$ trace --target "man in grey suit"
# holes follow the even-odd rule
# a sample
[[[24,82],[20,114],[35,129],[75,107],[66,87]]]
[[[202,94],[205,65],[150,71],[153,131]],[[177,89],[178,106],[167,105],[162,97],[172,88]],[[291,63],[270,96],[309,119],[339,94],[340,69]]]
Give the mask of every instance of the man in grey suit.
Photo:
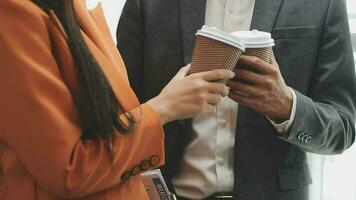
[[[117,32],[118,47],[124,58],[132,86],[143,102],[157,95],[180,68],[191,62],[195,33],[204,24],[217,27],[226,31],[248,30],[257,29],[261,31],[271,32],[276,44],[274,48],[275,61],[270,64],[251,57],[243,57],[241,62],[259,70],[260,74],[242,70],[236,71],[237,79],[244,79],[254,83],[253,87],[234,81],[229,82],[231,88],[230,98],[224,98],[218,106],[216,115],[202,115],[189,120],[172,122],[165,127],[165,131],[172,133],[166,135],[166,165],[162,169],[171,189],[182,199],[226,199],[249,200],[308,200],[308,185],[312,182],[306,158],[306,151],[321,154],[336,154],[341,153],[353,144],[355,137],[356,91],[356,79],[345,2],[344,0],[127,0]],[[251,98],[244,98],[238,95],[236,91],[252,94]]]

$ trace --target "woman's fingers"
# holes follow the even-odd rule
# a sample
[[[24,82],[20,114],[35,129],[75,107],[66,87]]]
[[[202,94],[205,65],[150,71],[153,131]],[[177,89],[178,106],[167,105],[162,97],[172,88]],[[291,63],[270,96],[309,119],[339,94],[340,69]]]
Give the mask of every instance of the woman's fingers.
[[[181,79],[187,76],[189,72],[190,68],[190,64],[189,64],[186,66],[181,68],[177,73],[172,80],[176,80]]]
[[[221,95],[214,93],[211,93],[207,94],[207,103],[211,105],[216,105],[220,103],[222,97],[221,96]]]
[[[211,82],[207,82],[207,88],[210,93],[213,93],[221,95],[223,97],[227,96],[229,92],[229,86],[228,88],[225,84],[221,83]]]
[[[209,82],[213,81],[222,80],[228,80],[232,79],[235,75],[235,73],[229,70],[223,69],[217,69],[215,70],[209,71],[197,73],[192,75],[192,76],[197,77]]]

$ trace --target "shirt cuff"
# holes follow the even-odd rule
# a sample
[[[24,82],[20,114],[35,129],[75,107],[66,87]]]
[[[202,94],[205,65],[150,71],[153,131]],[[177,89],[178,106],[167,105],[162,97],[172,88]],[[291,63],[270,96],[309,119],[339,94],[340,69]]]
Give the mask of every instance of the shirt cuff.
[[[293,89],[289,87],[287,88],[289,88],[291,92],[293,97],[293,101],[291,114],[289,120],[287,120],[281,123],[276,123],[268,117],[267,118],[277,131],[277,132],[282,134],[283,133],[287,132],[292,125],[294,121],[296,112],[297,98],[295,93]]]

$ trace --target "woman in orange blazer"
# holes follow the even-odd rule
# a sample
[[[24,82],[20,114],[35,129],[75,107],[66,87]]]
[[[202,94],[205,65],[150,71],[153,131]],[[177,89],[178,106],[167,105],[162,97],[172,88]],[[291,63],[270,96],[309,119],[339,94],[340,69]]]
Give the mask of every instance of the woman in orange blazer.
[[[199,113],[214,112],[214,106],[219,102],[220,98],[228,93],[228,88],[224,85],[208,81],[233,78],[233,73],[224,70],[214,71],[186,76],[187,68],[183,68],[158,96],[141,105],[130,87],[123,62],[110,36],[100,5],[89,12],[83,0],[0,0],[0,7],[0,200],[56,200],[60,199],[111,200],[144,200],[148,198],[138,173],[163,165],[164,152],[163,147],[164,136],[162,125],[176,119],[187,118]]]

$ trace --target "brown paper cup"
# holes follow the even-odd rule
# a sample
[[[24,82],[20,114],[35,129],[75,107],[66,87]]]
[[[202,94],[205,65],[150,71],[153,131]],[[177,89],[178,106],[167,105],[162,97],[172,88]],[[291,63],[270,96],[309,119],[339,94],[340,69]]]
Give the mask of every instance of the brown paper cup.
[[[273,39],[271,38],[271,34],[267,32],[264,32],[256,30],[251,30],[253,31],[238,31],[231,33],[231,34],[240,39],[243,41],[246,48],[244,55],[253,56],[257,57],[261,59],[266,62],[271,63],[272,55],[272,48],[275,44]]]
[[[247,48],[244,54],[244,55],[253,56],[257,57],[264,61],[268,63],[271,63],[272,61],[272,49],[271,47],[268,47],[264,48]]]
[[[243,52],[243,50],[220,41],[207,37],[201,35],[197,35],[196,40],[190,71],[190,74],[207,71],[218,69],[228,69],[234,71],[236,65],[238,60]]]

